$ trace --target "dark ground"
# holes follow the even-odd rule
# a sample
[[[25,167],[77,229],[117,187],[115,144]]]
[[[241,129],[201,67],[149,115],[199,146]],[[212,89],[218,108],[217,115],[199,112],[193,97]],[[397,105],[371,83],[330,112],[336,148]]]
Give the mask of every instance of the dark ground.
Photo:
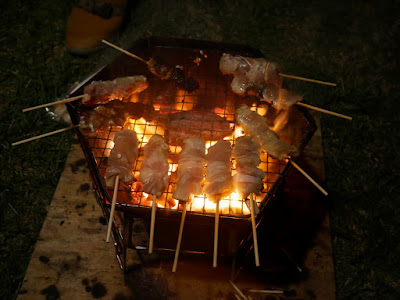
[[[338,299],[400,299],[400,231],[399,160],[397,146],[400,142],[399,123],[399,61],[400,5],[399,1],[213,1],[153,1],[139,2],[125,31],[117,37],[116,43],[126,47],[139,38],[154,35],[228,42],[246,44],[261,50],[268,59],[278,61],[286,72],[338,83],[338,88],[333,88],[292,81],[290,87],[304,95],[306,103],[353,116],[353,121],[322,115],[323,142],[331,215]],[[52,101],[65,96],[68,87],[117,55],[116,50],[108,49],[85,58],[70,56],[63,47],[66,21],[73,4],[68,1],[4,1],[0,1],[0,114],[1,118],[0,161],[1,178],[0,199],[1,203],[0,224],[0,299],[14,299],[28,263],[71,144],[72,131],[11,148],[12,142],[63,127],[40,111],[22,114],[22,108]]]

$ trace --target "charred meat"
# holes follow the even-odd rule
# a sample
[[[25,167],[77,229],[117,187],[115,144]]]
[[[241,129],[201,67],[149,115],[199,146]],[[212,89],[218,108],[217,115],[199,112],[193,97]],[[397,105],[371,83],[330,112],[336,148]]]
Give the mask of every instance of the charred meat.
[[[206,140],[215,141],[223,138],[232,134],[232,130],[228,121],[224,118],[206,109],[197,109],[195,110],[185,111],[183,112],[171,114],[169,123],[167,127],[169,142],[169,144],[176,145],[182,145],[187,138],[194,137],[201,137]]]
[[[185,75],[181,68],[175,66],[174,67],[160,61],[160,59],[151,58],[148,62],[148,70],[152,73],[159,77],[163,80],[170,80],[174,81],[177,87],[185,90],[190,93],[198,89],[199,88],[199,84],[193,77]]]

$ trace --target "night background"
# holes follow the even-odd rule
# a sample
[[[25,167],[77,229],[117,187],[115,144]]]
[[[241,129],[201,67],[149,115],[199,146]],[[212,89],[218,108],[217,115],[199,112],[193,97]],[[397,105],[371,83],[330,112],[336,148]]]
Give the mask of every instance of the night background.
[[[137,1],[126,28],[113,41],[126,49],[141,37],[160,36],[243,44],[260,50],[267,59],[279,62],[286,73],[338,83],[336,88],[293,81],[291,88],[304,96],[306,103],[352,116],[352,122],[321,114],[321,125],[328,197],[331,210],[331,229],[336,279],[337,299],[400,299],[400,221],[399,171],[400,165],[397,147],[400,143],[399,122],[399,73],[400,1],[196,1],[153,1]],[[73,6],[73,1],[4,1],[0,2],[0,113],[1,117],[0,162],[1,166],[0,213],[0,299],[12,299],[16,297],[57,184],[73,139],[72,131],[13,147],[12,142],[64,127],[52,119],[42,110],[23,115],[22,108],[49,102],[65,97],[69,87],[118,55],[115,50],[108,48],[86,57],[73,56],[65,50],[65,31],[67,20]]]

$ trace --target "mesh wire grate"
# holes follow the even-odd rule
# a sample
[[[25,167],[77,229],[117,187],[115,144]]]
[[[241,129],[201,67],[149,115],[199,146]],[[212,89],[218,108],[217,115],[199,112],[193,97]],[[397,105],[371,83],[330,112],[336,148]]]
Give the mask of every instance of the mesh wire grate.
[[[131,66],[127,66],[125,70],[115,72],[121,76],[145,74],[149,81],[149,88],[133,97],[131,101],[151,105],[157,113],[166,117],[172,114],[199,108],[205,109],[226,119],[230,124],[232,131],[232,136],[225,138],[234,145],[236,138],[241,134],[235,124],[235,109],[239,104],[244,103],[265,116],[267,122],[272,124],[278,112],[273,108],[251,96],[241,97],[233,93],[230,86],[232,77],[221,74],[219,70],[219,59],[225,51],[217,50],[206,50],[187,48],[155,46],[146,49],[140,54],[145,57],[161,57],[172,65],[179,65],[200,83],[200,89],[190,93],[176,88],[173,82],[164,81],[149,73],[144,65],[134,60],[130,61]],[[119,127],[109,127],[108,129],[99,131],[86,136],[87,141],[100,175],[104,178],[108,157],[113,145],[114,134],[123,129]],[[140,149],[133,172],[135,179],[139,178],[140,166],[143,160],[143,147],[154,133],[167,135],[165,124],[158,121],[147,121],[143,118],[128,120],[124,128],[134,129],[138,136]],[[282,139],[299,147],[309,134],[309,121],[298,109],[294,108],[289,111],[288,126],[283,126],[278,133]],[[261,152],[261,163],[258,167],[265,171],[264,189],[255,199],[258,205],[262,206],[275,183],[281,178],[288,161],[284,160],[277,160]],[[136,207],[147,208],[151,207],[152,196],[142,192],[141,185],[137,180],[127,185],[120,184],[117,199],[118,207]],[[171,198],[176,185],[177,162],[179,155],[180,147],[171,145],[169,157],[170,168],[168,186],[157,202],[159,209],[172,210],[181,209],[177,201]],[[220,201],[220,214],[225,216],[246,217],[249,213],[244,199],[234,199],[232,195]],[[204,214],[213,214],[216,206],[209,203],[205,195],[196,195],[191,203],[187,208],[189,213]],[[102,188],[107,191],[106,199],[111,200],[113,192],[113,188]],[[232,174],[236,173],[233,160]],[[212,145],[208,140],[207,145]]]

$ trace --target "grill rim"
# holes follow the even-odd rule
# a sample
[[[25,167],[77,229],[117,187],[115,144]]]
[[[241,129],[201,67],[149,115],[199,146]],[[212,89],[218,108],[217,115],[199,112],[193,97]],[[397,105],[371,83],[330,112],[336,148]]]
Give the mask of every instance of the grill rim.
[[[246,45],[215,42],[190,39],[179,39],[154,36],[138,40],[128,49],[133,52],[137,47],[146,49],[151,47],[174,48],[181,48],[191,50],[206,50],[228,52],[247,53],[246,55],[252,57],[264,57],[263,53],[259,50]],[[99,196],[104,203],[111,203],[112,201],[103,182],[103,179],[93,153],[86,137],[77,127],[76,129],[77,135],[90,169],[94,181],[99,192]],[[301,114],[307,123],[306,134],[300,138],[299,149],[301,153],[317,129],[315,121],[307,109],[303,107],[297,106],[295,107]],[[274,195],[280,184],[287,174],[291,165],[287,159],[286,164],[276,180],[268,191],[260,204],[259,208],[262,213],[267,204]],[[77,100],[66,104],[69,113],[73,124],[77,126],[80,122],[78,110],[81,100]],[[145,206],[138,204],[132,204],[116,203],[115,209],[122,211],[135,212],[135,210],[150,210],[152,206]],[[94,80],[101,80],[103,67],[86,80],[86,85]],[[164,208],[159,210],[163,215],[174,214],[180,215],[181,211],[179,209],[172,209]],[[251,215],[220,215],[221,218],[228,218],[247,219]],[[206,217],[214,217],[214,213],[188,211],[187,214],[200,215]],[[83,86],[70,94],[70,97],[83,94]],[[124,55],[122,53],[109,63],[109,65]]]

